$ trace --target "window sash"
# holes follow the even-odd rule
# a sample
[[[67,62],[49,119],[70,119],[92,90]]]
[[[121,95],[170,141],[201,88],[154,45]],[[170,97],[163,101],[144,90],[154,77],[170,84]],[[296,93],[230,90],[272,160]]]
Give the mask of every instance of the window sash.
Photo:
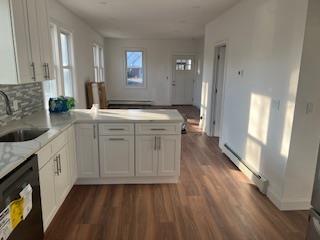
[[[142,50],[138,49],[132,50],[129,49],[125,50],[125,86],[128,88],[145,88],[146,86],[146,76],[145,57],[145,52]],[[130,67],[128,61],[128,53],[131,53],[129,52],[136,53],[141,53],[141,67],[134,67],[132,66]],[[140,74],[142,81],[141,83],[136,83],[130,84],[129,81],[128,74],[130,69],[132,70],[135,69],[139,69]]]

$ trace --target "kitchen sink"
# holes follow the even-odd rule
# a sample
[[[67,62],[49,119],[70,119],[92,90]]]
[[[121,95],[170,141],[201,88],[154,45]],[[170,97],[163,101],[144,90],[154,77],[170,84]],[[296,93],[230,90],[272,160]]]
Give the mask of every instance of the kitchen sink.
[[[1,136],[0,137],[0,142],[23,142],[35,139],[36,138],[48,131],[50,129],[42,129],[34,128],[36,129],[31,128],[33,129],[18,129],[7,133]]]

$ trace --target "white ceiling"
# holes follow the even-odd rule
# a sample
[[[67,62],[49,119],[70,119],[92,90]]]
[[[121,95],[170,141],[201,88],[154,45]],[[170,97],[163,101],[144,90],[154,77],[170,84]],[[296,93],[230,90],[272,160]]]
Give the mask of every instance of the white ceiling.
[[[164,39],[187,38],[198,38],[204,35],[204,25],[209,22],[241,0],[58,0],[70,10],[83,19],[105,37],[120,38],[133,38]]]

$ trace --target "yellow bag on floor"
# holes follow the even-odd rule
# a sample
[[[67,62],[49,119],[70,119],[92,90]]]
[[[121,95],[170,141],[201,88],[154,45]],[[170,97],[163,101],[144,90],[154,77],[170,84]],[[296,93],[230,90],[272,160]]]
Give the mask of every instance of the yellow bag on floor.
[[[19,223],[23,220],[24,204],[24,200],[25,199],[21,198],[10,203],[10,216],[12,228],[14,230]]]

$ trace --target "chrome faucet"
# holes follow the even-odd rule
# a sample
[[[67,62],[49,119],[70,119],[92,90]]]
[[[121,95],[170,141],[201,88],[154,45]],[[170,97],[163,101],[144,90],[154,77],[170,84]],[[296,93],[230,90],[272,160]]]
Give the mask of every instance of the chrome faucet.
[[[7,115],[11,115],[13,114],[12,111],[10,104],[9,98],[8,98],[7,94],[4,94],[6,93],[0,90],[0,95],[2,95],[5,101],[6,107],[6,111]]]

